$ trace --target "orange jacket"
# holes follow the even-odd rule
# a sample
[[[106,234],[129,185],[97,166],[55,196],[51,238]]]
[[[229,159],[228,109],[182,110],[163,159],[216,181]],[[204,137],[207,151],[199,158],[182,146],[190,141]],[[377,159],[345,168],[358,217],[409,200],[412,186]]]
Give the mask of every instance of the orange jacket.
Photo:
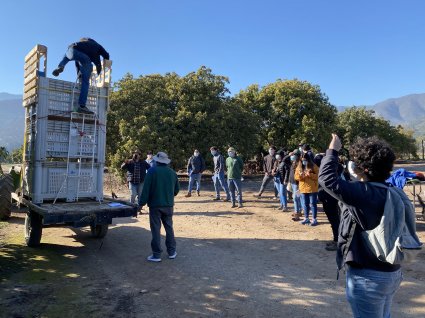
[[[295,174],[295,180],[299,181],[299,187],[300,193],[314,193],[318,192],[318,176],[319,168],[315,165],[313,165],[313,169],[305,169],[303,173],[302,170],[299,165],[296,169]]]

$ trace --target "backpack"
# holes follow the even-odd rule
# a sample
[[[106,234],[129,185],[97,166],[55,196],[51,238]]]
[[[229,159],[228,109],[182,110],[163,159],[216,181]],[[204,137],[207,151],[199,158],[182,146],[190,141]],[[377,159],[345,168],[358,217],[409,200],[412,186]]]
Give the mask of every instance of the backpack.
[[[371,230],[366,230],[361,232],[362,239],[365,244],[370,250],[380,261],[392,264],[400,264],[404,262],[412,261],[422,248],[422,244],[419,239],[416,233],[415,211],[413,206],[409,199],[402,189],[395,187],[389,187],[380,183],[370,182],[368,184],[378,187],[387,189],[387,193],[383,216],[378,226]]]

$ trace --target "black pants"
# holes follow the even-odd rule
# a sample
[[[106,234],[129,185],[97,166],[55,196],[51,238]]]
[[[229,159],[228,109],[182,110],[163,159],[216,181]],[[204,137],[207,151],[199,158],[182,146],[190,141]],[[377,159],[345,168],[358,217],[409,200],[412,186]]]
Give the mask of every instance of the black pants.
[[[274,188],[274,183],[273,181],[274,177],[269,175],[264,175],[264,176],[260,189],[259,194],[262,194],[264,192],[265,188],[270,181],[272,181],[272,184],[274,189],[275,197],[278,197],[278,191],[275,186]]]
[[[326,192],[324,190],[320,190],[319,193],[319,199],[322,203],[324,211],[330,223],[333,235],[333,241],[337,242],[338,238],[338,231],[340,220],[340,212],[338,204],[338,201]]]
[[[150,225],[152,237],[151,246],[154,258],[160,258],[162,252],[161,245],[161,238],[160,233],[161,227],[161,223],[163,224],[166,234],[166,239],[165,243],[167,248],[168,255],[173,255],[176,250],[176,243],[174,235],[173,224],[172,215],[173,217],[173,207],[155,207],[153,208],[149,208]]]

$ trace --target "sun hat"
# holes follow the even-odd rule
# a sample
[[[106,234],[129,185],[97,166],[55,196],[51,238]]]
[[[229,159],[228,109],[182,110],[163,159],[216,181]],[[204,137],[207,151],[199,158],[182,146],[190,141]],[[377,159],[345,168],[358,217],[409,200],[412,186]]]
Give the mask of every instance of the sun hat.
[[[165,164],[169,164],[171,161],[171,159],[169,159],[167,154],[164,152],[158,152],[153,158],[154,161]]]

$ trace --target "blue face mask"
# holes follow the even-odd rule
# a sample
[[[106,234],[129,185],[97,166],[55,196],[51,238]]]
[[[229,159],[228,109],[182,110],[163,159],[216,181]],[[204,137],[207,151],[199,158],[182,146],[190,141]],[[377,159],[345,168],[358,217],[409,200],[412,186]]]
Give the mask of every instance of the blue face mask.
[[[307,166],[307,161],[305,160],[303,160],[302,163],[304,166]]]
[[[296,160],[296,156],[294,155],[293,154],[290,158],[291,161],[295,161]]]
[[[217,151],[211,151],[211,155],[214,156],[217,154]]]
[[[228,155],[233,158],[234,156],[235,158],[235,152],[231,151],[227,153],[229,154]]]

